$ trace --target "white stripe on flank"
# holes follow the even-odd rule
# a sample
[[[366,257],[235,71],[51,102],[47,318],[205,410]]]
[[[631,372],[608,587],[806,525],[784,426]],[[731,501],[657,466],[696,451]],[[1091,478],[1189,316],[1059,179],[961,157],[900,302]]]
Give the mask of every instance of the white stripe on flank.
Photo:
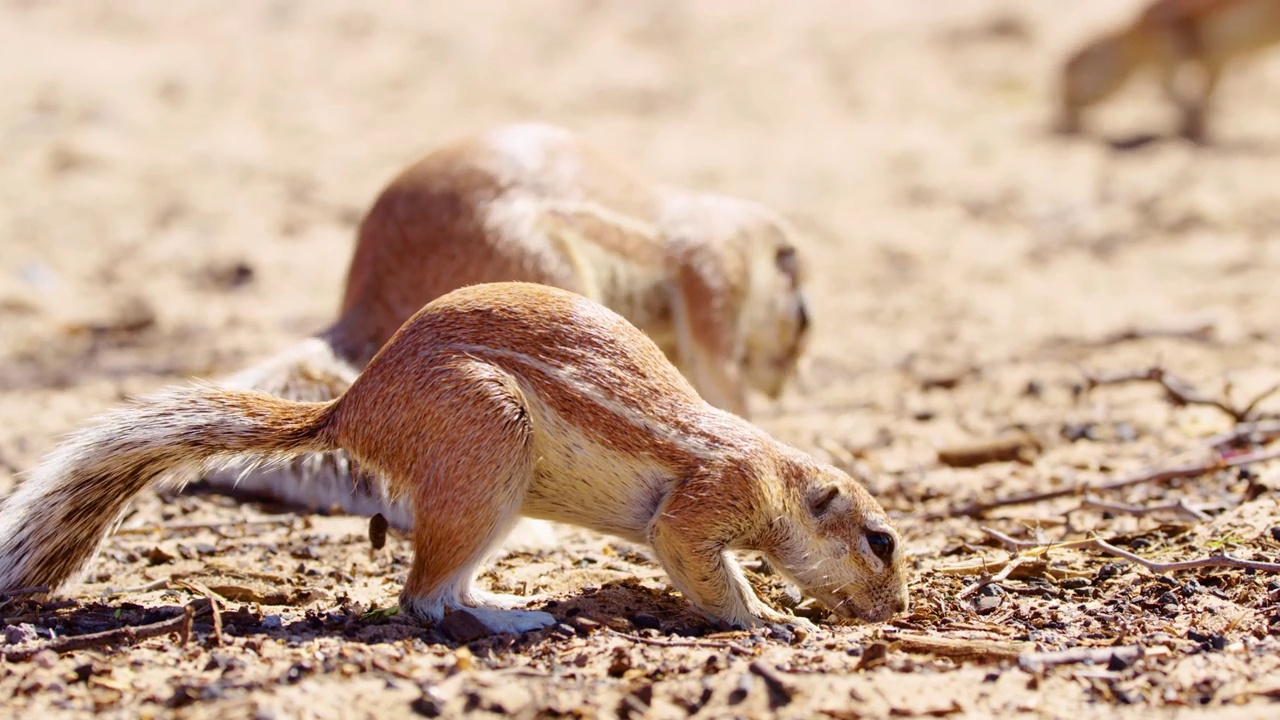
[[[509,359],[530,367],[565,384],[571,390],[590,399],[630,425],[670,443],[684,452],[704,461],[713,461],[721,458],[723,453],[703,439],[687,435],[666,424],[655,421],[652,417],[620,402],[597,385],[575,376],[571,368],[553,365],[520,352],[478,345],[450,344],[445,348],[474,356],[497,356]]]

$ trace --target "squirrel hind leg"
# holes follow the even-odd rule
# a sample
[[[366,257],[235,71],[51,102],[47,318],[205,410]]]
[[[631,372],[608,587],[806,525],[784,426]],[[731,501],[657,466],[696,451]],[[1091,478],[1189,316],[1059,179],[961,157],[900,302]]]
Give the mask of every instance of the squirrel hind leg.
[[[474,578],[481,565],[495,552],[520,519],[519,512],[533,474],[534,458],[531,432],[518,388],[511,379],[490,368],[467,373],[455,383],[437,378],[437,386],[460,388],[430,399],[431,427],[449,427],[448,433],[433,433],[423,452],[431,456],[412,464],[430,469],[429,477],[407,478],[400,484],[413,504],[413,564],[400,598],[401,610],[423,619],[438,620],[449,609],[464,608],[513,613],[508,619],[513,628],[547,618],[528,616],[528,612],[502,609],[529,601],[513,597],[492,595],[474,588]]]

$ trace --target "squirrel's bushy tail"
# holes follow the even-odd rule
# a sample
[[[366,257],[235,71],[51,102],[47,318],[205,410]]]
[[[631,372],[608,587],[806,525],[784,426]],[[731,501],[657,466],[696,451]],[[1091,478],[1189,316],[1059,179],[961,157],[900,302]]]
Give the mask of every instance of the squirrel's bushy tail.
[[[221,462],[245,457],[263,463],[302,454],[336,449],[327,431],[332,403],[292,402],[261,393],[203,384],[139,398],[126,406],[109,411],[54,449],[0,505],[0,591],[47,585],[52,591],[73,579],[94,555],[133,497],[157,481],[182,481]]]
[[[309,453],[269,467],[253,467],[251,463],[228,463],[204,475],[195,487],[197,491],[212,491],[241,500],[270,501],[316,512],[329,511],[336,507],[349,514],[364,516],[382,513],[392,527],[407,532],[412,528],[412,513],[409,498],[392,499],[383,479],[358,467],[345,451]],[[334,348],[341,344],[339,330],[331,329],[320,336],[308,338],[249,368],[221,380],[220,384],[232,388],[261,391],[284,399],[304,401],[325,401],[337,398],[353,384],[360,370]]]

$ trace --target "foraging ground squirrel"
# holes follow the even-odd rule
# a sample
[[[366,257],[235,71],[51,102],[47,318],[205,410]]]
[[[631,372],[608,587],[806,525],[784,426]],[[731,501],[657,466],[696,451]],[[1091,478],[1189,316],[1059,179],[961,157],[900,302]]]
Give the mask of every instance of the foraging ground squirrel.
[[[851,477],[775,440],[741,417],[708,405],[651,340],[614,311],[571,292],[524,282],[465,287],[428,304],[399,330],[343,395],[331,402],[299,402],[208,384],[162,392],[108,413],[55,449],[0,507],[0,589],[65,585],[90,561],[131,498],[155,482],[182,477],[227,457],[249,455],[263,460],[341,449],[384,478],[391,495],[408,499],[413,513],[413,564],[399,600],[402,611],[435,620],[452,608],[471,607],[497,632],[518,632],[555,622],[548,613],[509,609],[528,599],[484,593],[473,585],[478,566],[521,515],[569,523],[650,546],[675,587],[713,619],[735,627],[796,621],[764,604],[754,593],[730,551],[759,550],[785,577],[841,615],[879,622],[907,608],[906,582],[899,539],[879,504]]]
[[[795,371],[809,336],[809,317],[802,292],[803,275],[792,226],[761,204],[640,181],[566,130],[543,124],[511,125],[445,145],[404,170],[381,193],[362,222],[338,321],[323,333],[227,380],[230,384],[296,400],[329,401],[345,390],[368,360],[414,312],[435,298],[468,284],[502,281],[528,281],[569,289],[606,305],[648,334],[712,405],[746,416],[748,387],[776,398]],[[394,526],[407,530],[411,513],[388,502],[375,476],[352,477],[350,465],[342,454],[310,456],[276,469],[262,469],[246,475],[232,469],[208,477],[210,487],[244,496],[263,496],[319,509],[336,505],[353,514],[383,513]]]
[[[1129,25],[1107,33],[1085,45],[1068,59],[1062,70],[1060,108],[1056,129],[1067,134],[1081,131],[1083,111],[1117,92],[1136,70],[1147,68],[1157,71],[1165,94],[1178,109],[1180,135],[1197,142],[1206,140],[1206,117],[1211,99],[1228,62],[1280,42],[1280,0],[1158,0],[1148,5]],[[1201,77],[1188,84],[1183,70],[1197,68]]]

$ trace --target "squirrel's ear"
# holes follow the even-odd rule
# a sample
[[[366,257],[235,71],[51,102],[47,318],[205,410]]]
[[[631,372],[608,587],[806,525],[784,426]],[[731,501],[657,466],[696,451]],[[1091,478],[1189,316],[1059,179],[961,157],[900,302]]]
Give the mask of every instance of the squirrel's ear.
[[[821,517],[829,510],[832,503],[840,494],[840,487],[834,485],[827,485],[815,486],[809,490],[807,499],[810,511],[814,517]]]
[[[794,245],[785,244],[778,247],[775,252],[775,263],[777,268],[784,274],[793,279],[798,279],[800,271],[798,252]]]

